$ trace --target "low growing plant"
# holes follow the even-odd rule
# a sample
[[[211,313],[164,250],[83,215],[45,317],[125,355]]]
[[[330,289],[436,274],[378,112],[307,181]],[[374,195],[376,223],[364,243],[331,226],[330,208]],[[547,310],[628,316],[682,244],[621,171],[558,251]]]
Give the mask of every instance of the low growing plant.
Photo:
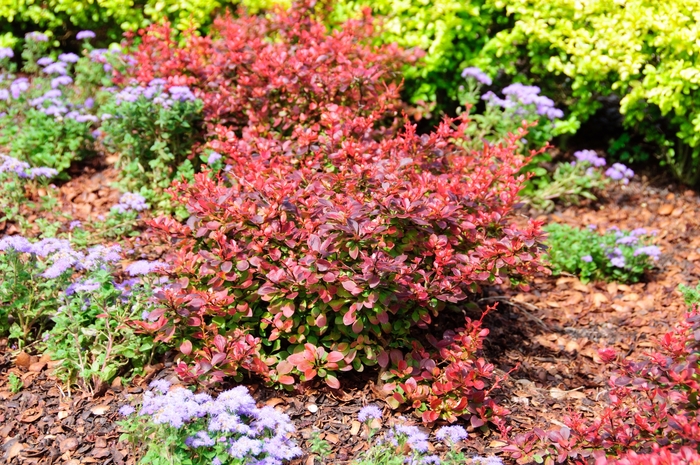
[[[60,298],[71,282],[73,274],[77,271],[87,271],[99,268],[103,264],[120,259],[117,249],[99,246],[91,249],[86,253],[74,250],[68,240],[47,238],[37,242],[32,242],[22,236],[8,236],[0,239],[0,273],[4,276],[0,283],[0,329],[9,327],[9,339],[17,340],[20,348],[41,336],[50,324],[49,320],[55,313],[59,306]]]
[[[653,268],[655,261],[660,257],[660,248],[651,244],[648,232],[643,227],[630,231],[622,231],[614,227],[609,229],[604,233],[598,233],[595,224],[583,229],[558,224],[549,224],[544,229],[548,236],[545,243],[548,247],[547,256],[554,274],[566,272],[578,275],[583,282],[594,280],[610,280],[622,282],[638,282],[645,271]]]
[[[173,180],[184,177],[191,180],[196,167],[190,160],[195,145],[201,141],[201,121],[202,104],[186,86],[166,85],[166,80],[154,79],[146,86],[134,85],[123,89],[114,96],[114,105],[106,109],[109,116],[101,128],[105,135],[103,143],[120,156],[116,165],[123,177],[121,183],[128,189],[135,190],[152,202],[160,210],[171,211],[163,193]]]
[[[57,170],[45,167],[31,168],[28,163],[0,154],[0,222],[8,221],[20,223],[20,228],[24,229],[28,226],[21,213],[21,206],[25,205],[29,208],[35,206],[28,197],[28,192],[36,193],[39,186],[45,187],[47,194],[42,199],[42,207],[48,208],[55,199],[52,192],[48,189],[48,180],[58,174]]]
[[[296,429],[288,416],[268,406],[259,408],[243,385],[221,393],[215,398],[203,393],[195,394],[182,387],[172,387],[165,379],[151,382],[152,390],[145,393],[142,404],[138,411],[128,405],[122,407],[119,412],[126,417],[121,423],[124,433],[121,438],[141,447],[145,453],[140,460],[140,464],[167,465],[180,464],[207,465],[263,463],[273,465],[303,455],[301,450],[288,436]]]
[[[564,426],[548,431],[538,428],[532,432],[515,436],[505,449],[519,463],[562,463],[568,460],[583,460],[587,457],[595,458],[597,463],[609,463],[624,465],[647,463],[682,464],[695,464],[698,459],[697,449],[700,444],[700,428],[698,420],[698,396],[700,392],[700,346],[697,335],[700,328],[700,315],[695,307],[678,326],[659,339],[654,350],[638,360],[621,359],[615,364],[616,370],[610,378],[606,395],[607,405],[590,420],[577,412],[572,412],[563,418]],[[598,350],[602,360],[608,364],[619,358],[613,348]]]
[[[22,390],[24,386],[23,382],[20,377],[19,377],[14,373],[10,373],[8,376],[8,383],[10,390],[13,394],[15,394]]]
[[[551,176],[546,172],[536,172],[530,183],[522,193],[525,202],[542,211],[550,211],[554,209],[555,201],[560,201],[566,204],[577,204],[582,198],[596,200],[595,192],[601,190],[612,181],[628,184],[634,174],[632,170],[619,163],[615,163],[603,173],[603,168],[606,164],[606,160],[591,150],[583,150],[573,153],[576,162],[559,162]]]
[[[58,378],[69,386],[76,383],[90,393],[101,392],[117,375],[124,374],[128,368],[136,373],[150,363],[156,351],[152,338],[142,335],[137,335],[127,323],[132,318],[148,319],[152,295],[153,279],[128,279],[120,283],[115,283],[112,270],[101,268],[90,273],[83,279],[72,283],[60,298],[60,306],[51,318],[54,325],[46,338],[46,348],[52,359],[59,362],[55,369]]]

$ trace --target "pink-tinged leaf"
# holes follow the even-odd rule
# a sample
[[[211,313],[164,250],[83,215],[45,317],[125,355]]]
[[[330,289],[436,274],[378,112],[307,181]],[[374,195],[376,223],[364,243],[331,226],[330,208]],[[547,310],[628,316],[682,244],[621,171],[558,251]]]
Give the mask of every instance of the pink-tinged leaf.
[[[357,259],[357,258],[359,254],[359,248],[357,247],[353,247],[349,249],[349,254],[352,259]]]
[[[218,365],[225,361],[227,357],[225,353],[224,353],[218,352],[220,353],[217,353],[212,356],[211,363],[214,365]]]
[[[485,423],[483,420],[475,415],[472,415],[470,419],[470,423],[474,428],[478,428],[484,425]]]
[[[306,380],[307,381],[308,381],[314,378],[317,374],[317,370],[313,368],[308,368],[304,370],[303,371],[304,376]]]
[[[278,374],[283,375],[290,373],[293,370],[294,366],[287,358],[287,360],[283,360],[278,363],[276,369]]]
[[[282,312],[285,317],[289,318],[293,316],[295,311],[295,306],[293,302],[289,302],[282,306]]]
[[[431,411],[424,411],[422,415],[422,419],[424,423],[432,423],[438,420],[439,416],[437,412]]]
[[[233,263],[229,261],[226,261],[221,264],[220,269],[225,273],[227,273],[231,271],[233,267]]]
[[[361,334],[363,329],[364,329],[364,324],[361,319],[357,319],[352,325],[352,329],[355,334]]]
[[[356,320],[356,316],[354,312],[352,311],[347,311],[343,316],[343,322],[346,326],[350,326],[354,324]]]
[[[387,324],[389,321],[389,316],[387,312],[385,311],[381,311],[377,316],[378,319],[381,324]]]
[[[213,340],[213,343],[218,350],[220,352],[224,352],[226,347],[226,340],[224,337],[220,335],[216,335]]]
[[[329,353],[326,359],[329,362],[337,362],[343,359],[345,357],[344,356],[341,352],[335,351]]]
[[[249,269],[249,262],[246,260],[241,260],[236,263],[236,269],[239,271],[245,271]]]
[[[340,384],[338,379],[334,376],[329,374],[325,377],[325,381],[328,386],[333,389],[337,389],[340,388]]]
[[[295,384],[295,378],[289,375],[282,375],[278,377],[278,381],[280,384],[287,385],[291,385]]]
[[[388,353],[384,350],[380,350],[382,351],[379,353],[377,361],[381,368],[386,368],[389,364],[389,357]]]
[[[356,284],[356,283],[351,280],[347,280],[341,283],[344,289],[350,292],[354,295],[357,293],[361,292],[361,290]]]
[[[180,350],[185,356],[189,356],[192,351],[193,347],[191,342],[189,341],[184,341],[180,346]]]
[[[316,318],[315,322],[316,326],[321,327],[325,327],[327,324],[327,318],[325,314],[321,314]]]

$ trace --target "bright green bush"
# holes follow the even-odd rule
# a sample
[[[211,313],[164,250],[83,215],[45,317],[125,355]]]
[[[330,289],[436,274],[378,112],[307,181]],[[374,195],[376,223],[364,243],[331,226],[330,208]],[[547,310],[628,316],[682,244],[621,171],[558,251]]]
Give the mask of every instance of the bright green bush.
[[[94,29],[104,38],[111,40],[119,40],[124,31],[132,31],[163,20],[169,20],[176,29],[184,30],[192,26],[199,28],[209,24],[217,12],[227,9],[235,9],[240,4],[255,10],[271,5],[270,0],[245,0],[241,2],[234,0],[145,0],[104,0],[17,0],[8,2],[0,2],[0,46],[12,46],[16,41],[16,36],[22,36],[25,32],[35,30],[61,30],[74,33],[84,29]]]
[[[339,21],[356,15],[364,7],[371,7],[373,15],[384,17],[380,39],[382,43],[396,43],[406,49],[418,47],[427,53],[419,63],[405,67],[405,89],[413,102],[443,100],[447,97],[452,100],[456,100],[461,70],[469,64],[478,64],[478,57],[490,34],[495,21],[501,15],[495,15],[486,0],[436,0],[431,2],[420,0],[342,0],[334,4],[334,18]]]
[[[700,179],[700,109],[696,104],[700,79],[700,29],[698,23],[700,4],[692,0],[667,1],[663,0],[596,0],[583,2],[575,0],[495,0],[492,5],[497,8],[504,7],[515,22],[513,27],[500,32],[484,47],[484,57],[489,59],[493,68],[504,68],[510,74],[524,72],[533,78],[549,96],[560,94],[560,101],[570,108],[570,121],[574,127],[589,117],[601,106],[600,96],[618,95],[625,125],[659,148],[664,160],[681,180],[695,185]]]

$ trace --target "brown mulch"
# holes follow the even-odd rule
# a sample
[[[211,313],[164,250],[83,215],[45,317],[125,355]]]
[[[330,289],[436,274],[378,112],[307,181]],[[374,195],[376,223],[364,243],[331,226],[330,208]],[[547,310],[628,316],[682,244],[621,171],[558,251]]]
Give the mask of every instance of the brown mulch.
[[[486,316],[485,324],[491,332],[486,341],[485,356],[502,373],[516,368],[495,395],[501,404],[511,410],[509,420],[516,433],[559,424],[569,408],[592,414],[599,408],[607,374],[597,354],[597,348],[611,346],[626,355],[637,356],[652,348],[653,342],[682,317],[685,307],[677,285],[697,283],[700,278],[700,222],[698,195],[681,187],[650,184],[644,176],[625,187],[606,191],[599,201],[556,210],[547,220],[583,227],[593,223],[604,229],[613,225],[627,230],[642,227],[659,230],[656,242],[663,252],[657,268],[638,284],[594,283],[582,284],[575,276],[537,276],[530,292],[495,287],[484,290],[479,302],[482,306],[498,301],[498,311]],[[133,464],[138,457],[127,444],[119,443],[118,408],[128,402],[135,402],[152,377],[138,378],[124,387],[117,383],[96,399],[78,390],[68,394],[50,373],[51,361],[34,358],[21,360],[0,341],[0,463],[17,464],[82,463]],[[366,427],[355,420],[358,409],[378,400],[373,388],[377,373],[367,372],[346,377],[340,390],[333,391],[317,383],[289,392],[248,384],[258,402],[276,407],[289,414],[298,428],[297,439],[305,449],[314,430],[334,448],[326,463],[345,463],[366,448]],[[497,435],[473,431],[464,446],[465,450],[483,455],[497,453],[502,444]],[[96,197],[113,199],[96,172],[75,184],[68,183],[61,188],[72,192],[96,181]],[[21,377],[25,386],[18,394],[10,394],[7,381],[10,371]],[[168,366],[160,371],[153,367],[151,376],[176,380]],[[397,420],[401,413],[384,408],[386,425]],[[104,207],[94,204],[87,193],[86,203],[94,206],[81,217],[100,212]],[[314,465],[314,456],[294,461],[294,465]],[[67,201],[79,205],[82,193]]]

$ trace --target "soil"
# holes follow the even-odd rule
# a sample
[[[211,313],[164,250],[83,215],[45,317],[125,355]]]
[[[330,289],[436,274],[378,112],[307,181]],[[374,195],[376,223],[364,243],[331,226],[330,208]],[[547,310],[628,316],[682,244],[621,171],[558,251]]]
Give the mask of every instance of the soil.
[[[600,407],[608,372],[596,353],[598,348],[611,346],[632,357],[645,353],[686,311],[678,284],[696,284],[700,276],[700,198],[694,191],[643,175],[628,185],[602,192],[598,201],[560,208],[542,219],[582,227],[592,224],[604,229],[613,225],[626,230],[641,227],[657,230],[656,243],[663,250],[657,268],[645,276],[643,282],[629,285],[601,282],[584,284],[573,276],[537,276],[529,293],[503,287],[485,288],[477,302],[483,307],[498,301],[498,310],[486,316],[485,325],[491,330],[485,345],[485,358],[496,366],[499,373],[512,372],[496,393],[497,402],[511,410],[508,420],[516,433],[560,424],[560,419],[571,409],[593,414]],[[150,367],[147,376],[137,377],[124,386],[119,378],[97,398],[80,391],[67,392],[52,373],[53,362],[44,357],[19,355],[0,339],[0,461],[9,464],[132,464],[138,462],[138,452],[120,440],[118,407],[136,400],[153,378],[165,378],[177,383],[170,362]],[[292,392],[271,389],[251,382],[247,385],[260,404],[271,405],[289,414],[297,426],[296,438],[305,451],[315,430],[334,448],[326,463],[346,463],[367,447],[367,428],[355,419],[359,408],[372,402],[383,405],[374,390],[375,372],[347,375],[338,391],[319,384],[305,385]],[[119,194],[109,186],[115,175],[109,168],[95,167],[61,186],[61,208],[79,219],[106,213]],[[471,430],[469,439],[462,443],[465,450],[482,455],[498,454],[502,445],[497,434]],[[408,412],[392,411],[385,406],[383,425],[389,425],[405,415],[407,421],[417,421]],[[10,393],[9,374],[19,377],[24,386],[17,394]],[[295,460],[294,465],[321,463],[314,455]]]

